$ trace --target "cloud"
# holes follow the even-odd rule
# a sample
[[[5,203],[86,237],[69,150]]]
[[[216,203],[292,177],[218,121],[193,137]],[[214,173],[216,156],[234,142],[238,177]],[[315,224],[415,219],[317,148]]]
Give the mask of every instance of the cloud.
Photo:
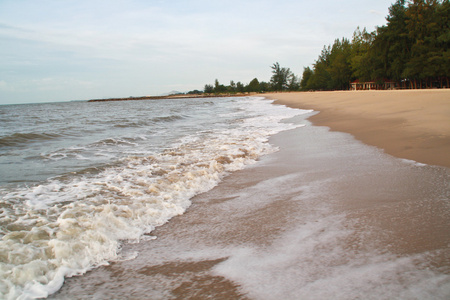
[[[270,76],[270,65],[276,61],[297,73],[302,72],[303,67],[312,63],[324,46],[343,36],[350,37],[357,25],[370,29],[372,25],[381,25],[383,18],[373,12],[387,10],[390,0],[374,1],[369,0],[327,1],[259,0],[239,1],[173,0],[169,1],[117,0],[112,1],[96,0],[38,1],[23,0],[19,1],[0,1],[0,79],[8,83],[9,87],[15,86],[44,95],[46,91],[56,93],[56,86],[64,86],[77,95],[60,92],[61,99],[79,98],[92,93],[92,97],[149,94],[159,94],[171,89],[175,85],[199,89],[218,78],[224,82],[231,80],[246,82],[256,77],[261,80],[268,80]]]

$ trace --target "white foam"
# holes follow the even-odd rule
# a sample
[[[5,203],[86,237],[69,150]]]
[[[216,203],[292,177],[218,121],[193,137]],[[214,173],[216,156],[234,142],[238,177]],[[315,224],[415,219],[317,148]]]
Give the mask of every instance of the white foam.
[[[238,283],[243,293],[253,299],[305,299],[445,299],[450,293],[449,287],[450,276],[436,273],[422,264],[437,253],[429,253],[400,257],[370,248],[370,241],[361,241],[352,248],[348,246],[348,239],[356,236],[363,238],[350,224],[346,224],[343,216],[334,215],[307,222],[286,234],[269,248],[235,248],[230,258],[216,266],[214,273]]]
[[[417,162],[417,161],[406,159],[399,159],[403,162],[407,164],[414,165],[414,166],[423,167],[428,165],[426,164]]]
[[[270,101],[259,99],[247,99],[239,101],[243,121],[237,126],[198,132],[184,137],[174,147],[153,155],[128,157],[97,174],[77,175],[67,178],[55,178],[34,187],[7,192],[2,196],[1,205],[6,208],[0,217],[1,224],[10,224],[2,232],[3,238],[0,242],[0,251],[3,257],[0,266],[0,296],[7,299],[44,297],[58,290],[63,283],[65,277],[83,273],[92,268],[115,260],[132,258],[135,254],[120,255],[120,244],[126,240],[135,242],[174,216],[184,213],[194,195],[212,189],[227,174],[253,163],[263,155],[277,150],[266,142],[271,134],[301,126],[279,122],[284,119],[308,112],[270,105]],[[249,112],[254,116],[249,119],[244,118]]]

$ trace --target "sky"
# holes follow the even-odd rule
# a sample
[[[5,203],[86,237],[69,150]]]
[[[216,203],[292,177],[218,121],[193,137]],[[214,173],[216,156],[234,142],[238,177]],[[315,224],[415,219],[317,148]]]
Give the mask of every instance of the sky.
[[[205,84],[214,84],[215,78],[227,86],[231,80],[248,84],[254,77],[261,81],[270,81],[272,64],[276,62],[301,76],[304,67],[311,66],[318,57],[324,46],[332,44],[335,39],[345,37],[350,39],[358,26],[372,32],[378,26],[385,25],[389,8],[394,0],[314,0],[238,0],[185,0],[0,0],[0,104],[10,104],[63,101],[136,96],[159,95],[173,91],[185,92],[196,89],[202,90]]]

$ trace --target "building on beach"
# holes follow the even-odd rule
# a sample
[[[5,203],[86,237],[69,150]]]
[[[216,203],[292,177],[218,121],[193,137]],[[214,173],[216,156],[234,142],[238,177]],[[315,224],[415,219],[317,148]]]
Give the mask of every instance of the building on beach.
[[[354,90],[386,90],[395,89],[396,87],[396,83],[392,81],[385,79],[380,81],[376,81],[362,82],[358,79],[350,83],[351,88],[349,89]]]

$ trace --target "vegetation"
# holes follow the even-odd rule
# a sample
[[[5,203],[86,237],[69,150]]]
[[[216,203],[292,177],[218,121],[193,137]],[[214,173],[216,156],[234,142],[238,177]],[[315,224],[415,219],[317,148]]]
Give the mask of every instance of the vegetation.
[[[395,82],[397,87],[414,88],[449,87],[450,69],[450,5],[449,0],[440,1],[434,0],[415,0],[411,1],[397,0],[389,9],[389,14],[386,19],[388,24],[378,28],[370,34],[364,28],[362,32],[359,28],[355,31],[351,42],[347,39],[335,40],[332,46],[325,47],[312,68],[304,68],[302,79],[300,84],[302,90],[325,90],[348,89],[351,82],[357,80],[364,82],[370,81],[378,83],[389,81]]]
[[[281,67],[277,61],[271,66],[272,76],[269,82],[261,82],[256,78],[246,85],[238,82],[231,81],[229,86],[222,85],[216,78],[214,85],[205,84],[203,93],[208,94],[227,94],[275,91],[320,90],[348,90],[352,82],[372,82],[376,88],[385,82],[390,82],[398,88],[417,88],[450,87],[450,0],[397,0],[389,9],[389,14],[386,18],[387,24],[370,33],[365,29],[356,28],[351,40],[344,38],[335,40],[332,45],[325,46],[312,68],[308,67],[304,68],[301,80],[287,68]]]
[[[277,61],[271,66],[272,70],[272,76],[270,82],[259,81],[256,77],[245,85],[240,82],[236,83],[232,80],[228,86],[219,83],[217,78],[214,85],[206,84],[203,91],[204,94],[227,94],[258,93],[262,93],[272,91],[299,91],[300,85],[297,76],[287,68],[281,67]],[[192,94],[195,92],[193,91],[187,93]]]

